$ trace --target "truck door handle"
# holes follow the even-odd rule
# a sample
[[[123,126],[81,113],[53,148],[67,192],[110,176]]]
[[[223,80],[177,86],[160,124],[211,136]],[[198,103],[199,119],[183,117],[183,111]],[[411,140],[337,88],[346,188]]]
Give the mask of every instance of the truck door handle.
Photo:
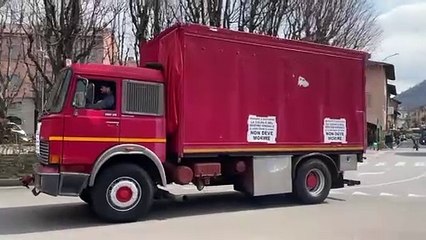
[[[113,121],[107,121],[106,124],[110,125],[119,126],[119,122]]]

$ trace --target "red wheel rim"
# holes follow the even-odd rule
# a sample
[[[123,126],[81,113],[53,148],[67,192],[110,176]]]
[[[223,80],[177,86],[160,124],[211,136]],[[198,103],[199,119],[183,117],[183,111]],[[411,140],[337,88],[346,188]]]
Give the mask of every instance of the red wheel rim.
[[[310,172],[307,176],[306,180],[306,184],[309,190],[311,190],[315,189],[318,185],[318,177],[314,172]]]
[[[116,194],[116,196],[117,200],[124,203],[125,202],[127,202],[131,200],[133,193],[131,189],[129,187],[125,186],[120,188],[119,188]]]

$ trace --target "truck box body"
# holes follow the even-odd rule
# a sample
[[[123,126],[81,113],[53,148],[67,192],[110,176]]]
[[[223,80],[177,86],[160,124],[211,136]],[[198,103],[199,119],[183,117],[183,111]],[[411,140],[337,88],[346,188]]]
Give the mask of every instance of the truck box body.
[[[219,154],[324,151],[338,151],[342,152],[363,151],[365,139],[365,79],[364,70],[367,53],[303,42],[286,40],[234,31],[218,29],[195,25],[175,25],[141,47],[141,64],[156,62],[161,63],[166,82],[168,152],[181,157],[196,154]]]

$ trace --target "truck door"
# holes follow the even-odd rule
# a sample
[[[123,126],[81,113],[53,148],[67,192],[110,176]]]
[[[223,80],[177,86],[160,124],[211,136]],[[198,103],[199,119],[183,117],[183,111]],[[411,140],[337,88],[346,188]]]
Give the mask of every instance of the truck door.
[[[161,160],[165,159],[166,146],[164,108],[164,85],[161,83],[156,83],[140,81],[122,80],[122,87],[123,95],[122,102],[122,109],[120,134],[121,142],[124,143],[139,144],[153,151]]]
[[[87,79],[93,88],[92,92],[93,96],[86,96],[86,107],[80,108],[75,107],[70,115],[66,115],[64,121],[64,126],[63,165],[83,164],[91,165],[104,151],[119,143],[120,117],[117,109],[118,101],[117,94],[119,86],[115,80],[95,79]],[[75,93],[84,92],[85,85],[78,80]],[[113,105],[106,108],[107,104],[101,104],[106,98],[109,104],[113,100]],[[88,101],[91,97],[94,101]]]

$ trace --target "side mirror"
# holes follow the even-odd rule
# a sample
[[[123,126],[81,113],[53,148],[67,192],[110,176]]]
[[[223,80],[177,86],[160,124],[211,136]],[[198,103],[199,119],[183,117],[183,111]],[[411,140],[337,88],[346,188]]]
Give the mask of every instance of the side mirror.
[[[89,104],[94,104],[95,94],[95,84],[91,83],[90,83],[87,88],[86,95],[86,102],[87,100]]]
[[[84,108],[86,105],[86,94],[88,86],[88,80],[83,78],[79,78],[79,80],[78,80],[75,94],[74,98],[73,105],[75,108]]]
[[[86,104],[86,101],[84,92],[76,92],[73,103],[73,106],[76,108],[84,108]]]

